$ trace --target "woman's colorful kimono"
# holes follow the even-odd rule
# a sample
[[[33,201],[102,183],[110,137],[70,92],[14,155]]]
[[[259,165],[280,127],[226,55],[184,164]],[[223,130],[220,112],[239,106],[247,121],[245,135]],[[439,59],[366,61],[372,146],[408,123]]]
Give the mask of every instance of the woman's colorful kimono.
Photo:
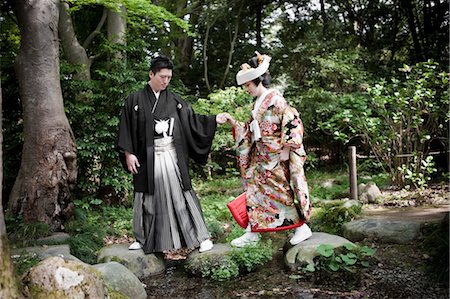
[[[261,137],[253,142],[253,135],[250,128],[253,118],[245,124],[237,122],[233,129],[233,136],[237,144],[236,154],[237,161],[247,198],[247,209],[252,232],[262,232],[283,230],[295,228],[301,226],[305,221],[309,220],[311,207],[307,183],[303,168],[306,156],[302,141],[304,128],[296,110],[288,105],[285,99],[276,90],[270,90],[263,100],[254,117],[259,125]],[[283,160],[282,150],[287,158]]]

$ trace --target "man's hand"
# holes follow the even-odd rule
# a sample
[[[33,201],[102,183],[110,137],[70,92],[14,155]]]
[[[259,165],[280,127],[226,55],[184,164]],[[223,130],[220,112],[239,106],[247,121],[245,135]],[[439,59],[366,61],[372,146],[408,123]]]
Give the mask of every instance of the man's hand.
[[[125,151],[126,162],[127,166],[128,169],[131,173],[136,174],[138,173],[138,169],[140,166],[140,164],[137,158],[134,154],[128,153],[130,152]]]

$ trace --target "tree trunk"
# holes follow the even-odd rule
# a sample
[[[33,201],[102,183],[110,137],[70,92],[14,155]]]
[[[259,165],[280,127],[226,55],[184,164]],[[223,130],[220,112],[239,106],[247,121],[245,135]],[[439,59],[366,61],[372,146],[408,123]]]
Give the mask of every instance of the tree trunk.
[[[323,33],[324,39],[328,29],[328,22],[327,13],[325,7],[325,2],[324,0],[320,0],[320,5],[321,17],[323,24],[322,35]]]
[[[125,16],[126,12],[126,8],[121,4],[121,12],[116,12],[109,9],[108,10],[107,25],[107,29],[108,39],[114,44],[122,45],[126,45],[126,18]],[[125,53],[118,51],[114,55],[115,58],[120,59],[125,59]]]
[[[60,9],[59,22],[58,21],[59,36],[61,40],[61,44],[63,48],[65,55],[69,63],[80,66],[80,68],[75,75],[75,79],[82,80],[91,80],[90,68],[92,63],[87,54],[86,50],[79,42],[76,36],[71,17],[69,11],[69,4],[62,2],[59,5]]]
[[[4,219],[3,207],[2,202],[2,192],[0,192],[0,298],[12,298],[10,299],[20,298],[18,289],[11,261],[5,224]],[[3,172],[2,147],[3,145],[2,122],[2,99],[1,84],[0,87],[0,190],[2,190]]]
[[[189,36],[185,34],[178,28],[172,29],[179,33],[181,37],[174,40],[174,44],[176,48],[179,61],[177,68],[180,73],[180,77],[189,78],[189,73],[191,69],[192,65],[193,52],[194,46],[194,40],[193,36]],[[204,1],[194,1],[188,4],[188,1],[182,0],[177,3],[176,8],[176,13],[179,18],[183,17],[189,14],[189,23],[192,28],[196,28],[200,14],[199,11]]]
[[[263,5],[262,3],[258,3],[256,7],[256,48],[260,50],[261,52],[262,46],[262,21]],[[241,8],[242,6],[242,1],[241,3]]]
[[[63,219],[71,216],[73,208],[70,191],[75,186],[77,173],[76,164],[76,148],[73,134],[64,111],[62,93],[60,83],[58,35],[59,0],[30,1],[16,1],[16,13],[21,34],[21,45],[15,66],[19,84],[19,91],[23,107],[24,124],[24,140],[21,164],[8,204],[11,213],[22,215],[24,222],[30,223],[36,221],[47,223],[54,230],[59,229]]]
[[[204,74],[204,78],[205,82],[208,92],[212,91],[211,90],[210,83],[209,85],[208,70],[208,64],[207,47],[209,40],[209,32],[212,25],[208,22],[206,26],[206,31],[203,44],[203,54]]]
[[[232,59],[234,52],[235,45],[239,30],[239,25],[241,21],[240,17],[242,10],[243,6],[243,2],[241,2],[238,13],[236,19],[233,36],[230,42],[230,49],[228,53],[228,58],[226,66],[223,77],[219,86],[219,89],[222,89],[228,76]]]
[[[408,0],[401,0],[400,2],[404,12],[406,15],[408,24],[414,47],[414,59],[413,63],[423,60],[423,54],[418,31],[418,27],[416,23],[416,20],[414,16],[414,12],[413,3],[412,3]]]

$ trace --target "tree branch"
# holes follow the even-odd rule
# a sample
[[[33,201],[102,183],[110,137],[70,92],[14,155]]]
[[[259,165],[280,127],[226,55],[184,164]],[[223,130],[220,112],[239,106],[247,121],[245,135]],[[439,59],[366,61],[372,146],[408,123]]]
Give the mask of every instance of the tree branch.
[[[103,26],[106,20],[107,16],[107,11],[108,11],[106,7],[104,7],[103,11],[102,16],[96,28],[86,39],[83,43],[83,47],[86,49],[87,49],[89,45],[95,37],[95,36],[99,34],[101,29]]]

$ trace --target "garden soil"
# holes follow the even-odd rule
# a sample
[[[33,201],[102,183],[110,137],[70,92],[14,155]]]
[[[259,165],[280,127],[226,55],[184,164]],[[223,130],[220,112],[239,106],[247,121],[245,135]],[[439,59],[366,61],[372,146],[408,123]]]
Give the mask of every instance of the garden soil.
[[[379,299],[384,298],[449,299],[448,272],[448,237],[446,256],[433,256],[430,252],[430,246],[443,246],[437,231],[448,233],[448,221],[444,226],[437,224],[426,224],[430,221],[434,223],[438,223],[448,211],[448,196],[446,187],[432,191],[433,196],[427,196],[429,202],[422,202],[417,208],[417,200],[411,200],[411,197],[392,196],[382,206],[370,208],[367,212],[367,217],[386,218],[417,221],[423,224],[422,237],[412,244],[401,245],[397,244],[359,243],[377,249],[374,257],[369,260],[370,266],[357,273],[341,271],[332,273],[323,271],[306,276],[288,270],[284,265],[284,254],[282,246],[283,240],[274,240],[276,235],[270,236],[274,245],[281,248],[276,249],[271,262],[260,267],[255,271],[224,282],[218,282],[210,279],[191,276],[184,271],[183,261],[168,261],[168,268],[164,274],[147,278],[144,283],[149,298],[196,298],[200,299],[219,298],[302,298],[306,299],[319,298],[368,298]],[[415,207],[411,208],[413,201]],[[435,204],[440,200],[440,205]]]

